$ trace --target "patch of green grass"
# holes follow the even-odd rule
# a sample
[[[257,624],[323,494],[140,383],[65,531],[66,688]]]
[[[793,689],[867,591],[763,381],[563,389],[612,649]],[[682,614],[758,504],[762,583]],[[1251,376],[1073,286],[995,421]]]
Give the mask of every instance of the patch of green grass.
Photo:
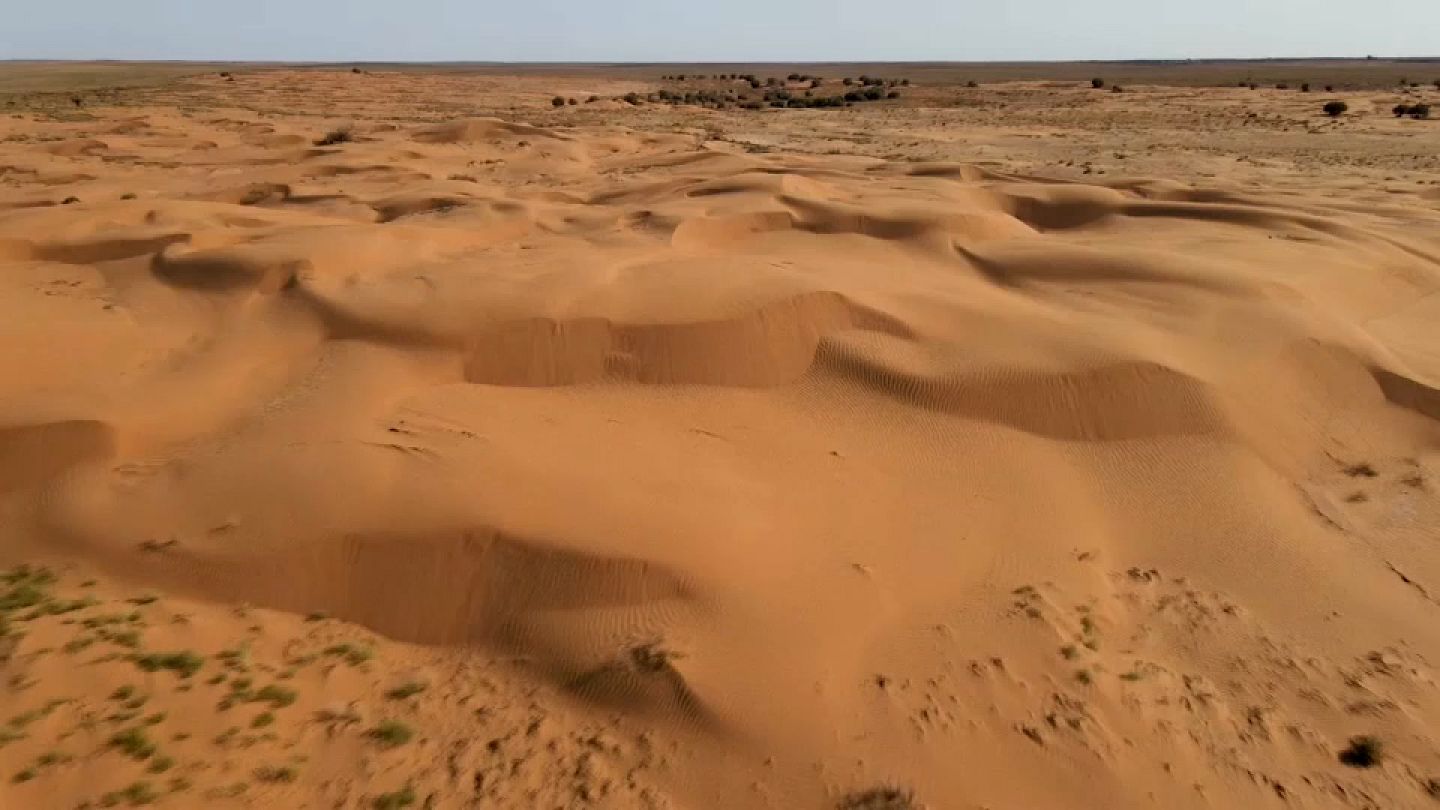
[[[357,666],[371,660],[374,655],[373,650],[366,646],[347,643],[342,643],[328,647],[323,651],[325,655],[340,657],[353,666]]]
[[[112,735],[109,741],[109,746],[118,749],[126,755],[138,760],[146,760],[155,753],[157,746],[148,736],[145,730],[140,727],[134,727]]]
[[[1093,675],[1088,669],[1082,669],[1076,671],[1074,676],[1076,681],[1084,685],[1090,685],[1093,681]]]
[[[21,583],[11,587],[0,595],[0,611],[6,612],[35,607],[43,602],[47,597],[48,592],[40,586],[30,583]]]
[[[160,794],[155,791],[148,782],[138,781],[121,790],[105,794],[101,799],[101,805],[105,807],[112,807],[124,802],[133,807],[152,804],[160,798]]]
[[[236,649],[221,651],[216,657],[229,669],[242,672],[248,670],[250,660],[248,647],[241,647]]]
[[[38,776],[38,771],[33,768],[27,768],[16,773],[12,778],[12,782],[19,784],[27,782],[32,780]]]
[[[267,727],[273,724],[275,720],[274,714],[267,711],[256,716],[251,723],[251,728],[262,728]]]
[[[96,638],[92,636],[79,636],[63,645],[62,650],[68,654],[75,654],[80,652],[91,646],[96,642]]]
[[[172,768],[174,764],[174,760],[168,756],[161,755],[153,758],[147,769],[148,773],[157,774],[164,773]]]
[[[154,594],[142,594],[142,595],[128,599],[127,602],[139,606],[144,606],[152,604],[158,601],[159,597]]]
[[[49,767],[54,765],[67,763],[73,760],[73,757],[62,752],[52,751],[44,754],[37,758],[37,765],[41,767]]]
[[[192,651],[186,650],[174,652],[149,654],[138,656],[134,659],[137,666],[148,672],[154,672],[163,669],[174,671],[182,678],[188,678],[194,675],[203,665],[205,659]]]
[[[97,633],[100,638],[106,641],[128,649],[139,649],[141,637],[138,630],[132,629],[113,631],[101,629]]]
[[[402,700],[412,697],[425,691],[427,687],[426,684],[414,681],[410,681],[391,689],[386,692],[386,697],[393,700]]]
[[[296,779],[298,774],[295,768],[288,766],[263,766],[255,770],[255,777],[263,782],[274,783],[293,783]]]
[[[407,785],[399,791],[378,795],[372,802],[372,807],[376,810],[398,810],[413,806],[416,800],[416,796],[411,785]]]
[[[413,738],[414,732],[409,726],[399,721],[391,720],[381,723],[367,732],[367,736],[371,737],[384,747],[391,748],[406,744]]]
[[[1075,645],[1071,644],[1060,648],[1061,655],[1067,660],[1074,660],[1079,657],[1080,654],[1078,649]]]
[[[129,700],[135,693],[135,687],[130,685],[124,685],[116,689],[110,696],[110,700]]]
[[[154,726],[160,724],[166,719],[167,715],[165,712],[159,712],[146,717],[143,722],[148,726]]]
[[[126,622],[126,617],[121,614],[106,614],[104,615],[87,617],[81,621],[80,624],[88,629],[94,629],[110,625],[119,624]]]
[[[284,708],[294,704],[298,698],[298,694],[295,690],[275,684],[266,686],[255,692],[252,701],[270,704],[274,708]]]

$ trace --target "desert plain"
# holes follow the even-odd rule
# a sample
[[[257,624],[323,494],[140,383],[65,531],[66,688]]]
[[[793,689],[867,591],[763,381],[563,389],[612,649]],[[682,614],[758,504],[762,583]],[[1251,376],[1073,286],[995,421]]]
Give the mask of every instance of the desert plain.
[[[1422,808],[1440,804],[1440,122],[1392,110],[1440,101],[1440,63],[1346,62],[1131,66],[548,66],[0,65],[0,806],[7,808],[769,808],[1059,810],[1074,808]],[[885,97],[822,110],[770,104],[860,91],[862,73],[882,80]]]

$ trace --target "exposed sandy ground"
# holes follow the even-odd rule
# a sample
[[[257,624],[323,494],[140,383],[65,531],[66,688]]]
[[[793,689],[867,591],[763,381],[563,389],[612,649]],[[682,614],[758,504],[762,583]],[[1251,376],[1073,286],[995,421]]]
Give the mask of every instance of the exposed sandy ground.
[[[1394,93],[1351,92],[1346,118],[1321,118],[1321,93],[1140,87],[1118,95],[1067,86],[917,87],[900,100],[839,111],[726,112],[613,102],[655,86],[628,78],[267,72],[124,92],[113,106],[39,98],[16,105],[0,127],[0,557],[0,806],[892,808],[1413,808],[1440,800],[1440,452],[1440,122],[1393,119]],[[1373,765],[1346,747],[1366,735],[1383,747]],[[353,141],[316,147],[314,139],[350,123]],[[552,95],[602,100],[551,110]]]

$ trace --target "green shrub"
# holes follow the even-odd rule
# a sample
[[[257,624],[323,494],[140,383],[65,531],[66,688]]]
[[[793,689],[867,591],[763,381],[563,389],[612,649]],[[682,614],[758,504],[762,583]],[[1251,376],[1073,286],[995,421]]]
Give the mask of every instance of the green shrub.
[[[182,678],[188,678],[194,675],[203,665],[204,659],[191,650],[166,653],[160,653],[137,656],[134,660],[137,666],[148,672],[153,672],[163,669],[173,670]]]
[[[385,748],[391,748],[403,745],[413,739],[414,733],[409,726],[399,721],[390,720],[381,723],[366,734]]]
[[[407,785],[399,791],[379,795],[372,802],[373,810],[398,810],[413,806],[416,800],[416,796],[411,786]]]
[[[140,727],[136,727],[114,734],[108,742],[109,746],[116,748],[134,759],[143,760],[148,758],[154,754],[157,748],[156,744],[148,738],[145,730]]]

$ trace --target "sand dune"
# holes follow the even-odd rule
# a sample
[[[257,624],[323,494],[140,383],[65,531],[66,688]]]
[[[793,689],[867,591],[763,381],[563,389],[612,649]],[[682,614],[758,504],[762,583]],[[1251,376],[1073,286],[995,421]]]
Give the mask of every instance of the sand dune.
[[[81,122],[18,116],[0,152],[0,486],[1,637],[0,800],[6,807],[164,806],[423,807],[1428,807],[1440,796],[1440,534],[1439,213],[1433,191],[1415,187],[1380,206],[1314,177],[1310,193],[1193,177],[1065,177],[972,163],[736,149],[700,130],[652,132],[620,122],[574,126],[483,117],[356,117],[351,141],[318,148],[315,119],[256,112],[207,84],[214,109],[193,115],[163,105],[95,110]],[[242,75],[236,97],[292,86],[295,74]],[[1356,768],[1350,740],[1370,735],[1385,746],[1377,766]],[[324,93],[350,77],[303,74]],[[426,78],[375,78],[412,91]]]

